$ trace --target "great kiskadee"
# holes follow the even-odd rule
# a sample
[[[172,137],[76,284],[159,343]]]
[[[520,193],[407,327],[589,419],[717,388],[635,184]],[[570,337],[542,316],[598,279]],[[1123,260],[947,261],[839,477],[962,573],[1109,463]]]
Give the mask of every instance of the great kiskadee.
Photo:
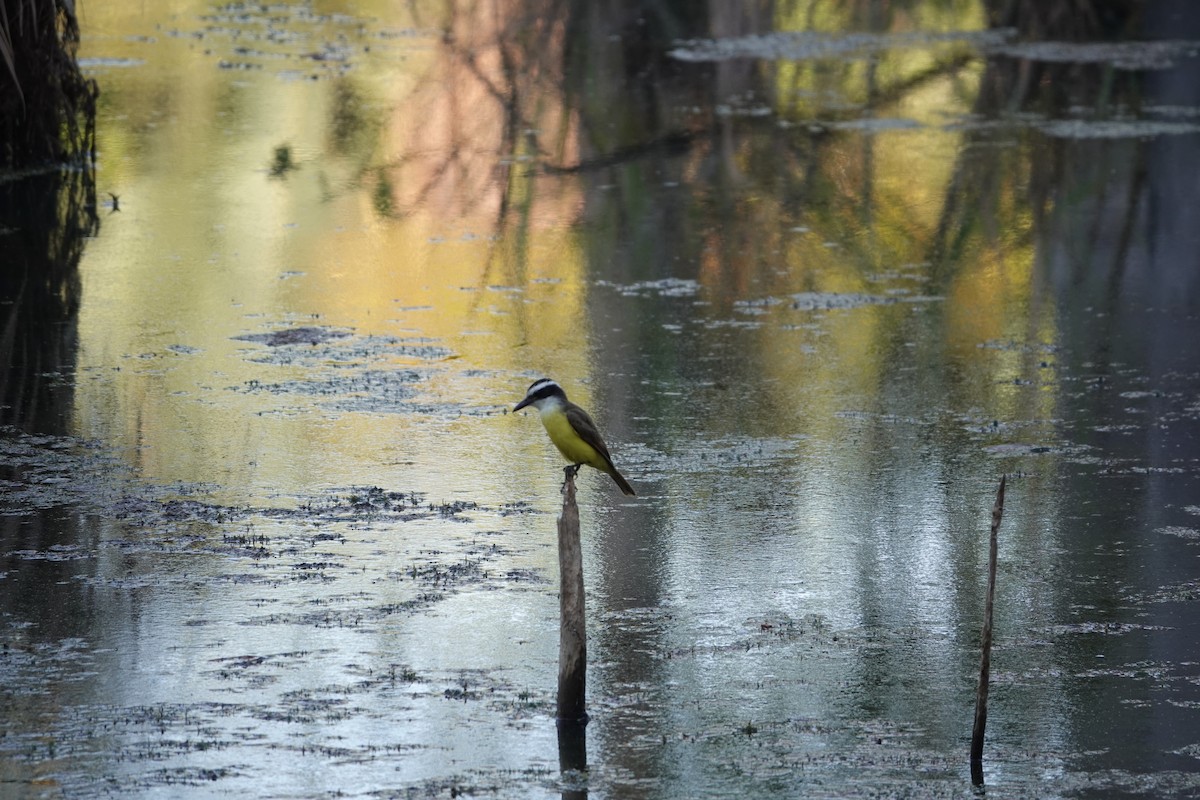
[[[625,495],[635,495],[634,490],[614,465],[608,450],[594,422],[582,408],[568,401],[565,392],[555,381],[543,378],[531,384],[524,399],[515,406],[514,412],[531,405],[539,411],[541,420],[551,440],[560,452],[576,469],[585,464],[610,475]]]

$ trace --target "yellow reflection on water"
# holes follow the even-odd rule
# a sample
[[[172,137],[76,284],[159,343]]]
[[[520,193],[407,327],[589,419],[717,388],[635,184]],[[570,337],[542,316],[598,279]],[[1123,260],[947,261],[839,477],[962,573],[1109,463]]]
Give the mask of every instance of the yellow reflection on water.
[[[354,29],[332,19],[293,19],[300,41],[260,35],[274,23],[258,19],[226,21],[207,4],[191,3],[153,10],[97,7],[82,56],[99,58],[106,110],[99,131],[102,188],[121,197],[81,267],[86,293],[79,317],[81,376],[75,407],[79,432],[117,445],[154,482],[218,483],[239,492],[291,492],[315,486],[379,483],[426,491],[480,486],[479,452],[497,449],[497,435],[526,442],[516,458],[540,458],[545,445],[518,419],[497,414],[518,400],[532,370],[578,384],[587,374],[586,286],[580,250],[570,226],[580,202],[578,193],[544,190],[519,162],[520,142],[503,140],[507,109],[488,93],[505,82],[498,61],[435,45],[401,6],[379,5],[368,30],[411,32],[401,36],[351,41],[346,71],[308,58],[327,39]],[[350,347],[331,346],[316,359],[281,364],[270,346],[234,338],[303,326],[353,333]],[[419,371],[409,393],[364,415],[329,402],[379,390],[342,377],[409,367]],[[351,15],[363,10],[332,4],[318,12]],[[460,378],[472,370],[490,375],[482,384]],[[563,155],[573,152],[569,135],[560,142]],[[249,56],[230,44],[244,41]],[[121,59],[145,64],[110,66]]]
[[[981,69],[920,47],[896,48],[865,64],[852,60],[834,72],[801,61],[772,64],[781,131],[818,112],[834,123],[843,111],[863,122],[897,117],[919,121],[920,129],[835,128],[809,142],[811,165],[797,155],[778,184],[778,148],[755,136],[699,143],[681,159],[680,176],[700,183],[716,161],[734,180],[710,190],[737,196],[706,232],[695,259],[671,267],[700,284],[699,326],[674,340],[641,329],[636,304],[611,302],[593,283],[596,259],[612,243],[585,239],[578,222],[604,205],[602,178],[541,174],[534,164],[577,164],[602,138],[586,100],[571,107],[561,84],[565,32],[549,20],[535,46],[497,45],[521,9],[478,6],[428,17],[386,3],[370,7],[370,25],[356,25],[363,9],[335,2],[279,26],[258,16],[232,21],[206,5],[182,3],[158,9],[96,8],[83,56],[95,55],[105,94],[99,137],[101,187],[122,199],[85,256],[77,424],[81,434],[114,442],[154,481],[215,482],[245,491],[288,491],[365,482],[449,491],[520,479],[474,468],[483,452],[504,452],[520,463],[554,456],[529,419],[505,416],[532,376],[552,374],[580,401],[633,405],[646,381],[687,384],[686,372],[648,371],[654,357],[686,369],[689,354],[737,350],[730,381],[761,385],[762,407],[735,420],[717,406],[686,409],[706,430],[837,442],[844,412],[872,409],[905,353],[944,351],[974,374],[994,376],[1030,367],[982,344],[1027,335],[1023,310],[1034,300],[1032,250],[1015,180],[1000,176],[992,224],[946,233],[971,145],[968,134],[941,125],[969,114]],[[950,4],[883,21],[889,31],[982,29],[981,11]],[[617,173],[622,214],[632,215],[663,201],[637,163]],[[235,338],[306,326],[348,335],[303,352]],[[847,26],[835,4],[812,3],[806,16],[778,20],[783,30],[835,30]],[[793,303],[797,294],[868,298],[828,312]],[[670,198],[697,215],[708,188]],[[632,409],[613,418],[619,436],[636,436]],[[891,304],[889,292],[936,297],[913,306]],[[940,254],[953,236],[965,243],[950,268]],[[1039,339],[1053,342],[1050,310],[1035,323]],[[375,380],[409,369],[412,380]],[[988,244],[1003,238],[1003,263]],[[593,398],[595,375],[609,387]]]

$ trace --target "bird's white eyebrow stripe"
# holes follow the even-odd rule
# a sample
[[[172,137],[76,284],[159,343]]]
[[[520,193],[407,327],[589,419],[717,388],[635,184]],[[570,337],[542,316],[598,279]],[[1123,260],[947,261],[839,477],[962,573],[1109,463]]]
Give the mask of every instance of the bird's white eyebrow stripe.
[[[548,379],[539,379],[532,384],[527,391],[527,396],[532,396],[547,389],[554,388],[561,388],[554,380]]]

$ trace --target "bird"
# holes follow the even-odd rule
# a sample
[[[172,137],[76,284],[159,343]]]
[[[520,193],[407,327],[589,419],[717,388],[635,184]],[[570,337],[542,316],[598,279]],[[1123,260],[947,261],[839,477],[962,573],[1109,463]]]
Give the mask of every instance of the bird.
[[[585,464],[608,474],[626,495],[635,495],[635,491],[614,465],[609,451],[594,422],[585,410],[569,401],[565,392],[556,381],[541,377],[530,385],[524,398],[513,409],[514,413],[528,406],[534,406],[538,411],[549,438],[573,469],[572,476]]]

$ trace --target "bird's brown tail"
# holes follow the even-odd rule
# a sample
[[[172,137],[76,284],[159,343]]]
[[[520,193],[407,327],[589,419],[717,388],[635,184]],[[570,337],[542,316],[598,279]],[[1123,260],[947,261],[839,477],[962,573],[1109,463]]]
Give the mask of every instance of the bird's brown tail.
[[[613,479],[625,495],[634,496],[636,495],[635,491],[625,478],[614,467],[609,474],[610,474]]]

